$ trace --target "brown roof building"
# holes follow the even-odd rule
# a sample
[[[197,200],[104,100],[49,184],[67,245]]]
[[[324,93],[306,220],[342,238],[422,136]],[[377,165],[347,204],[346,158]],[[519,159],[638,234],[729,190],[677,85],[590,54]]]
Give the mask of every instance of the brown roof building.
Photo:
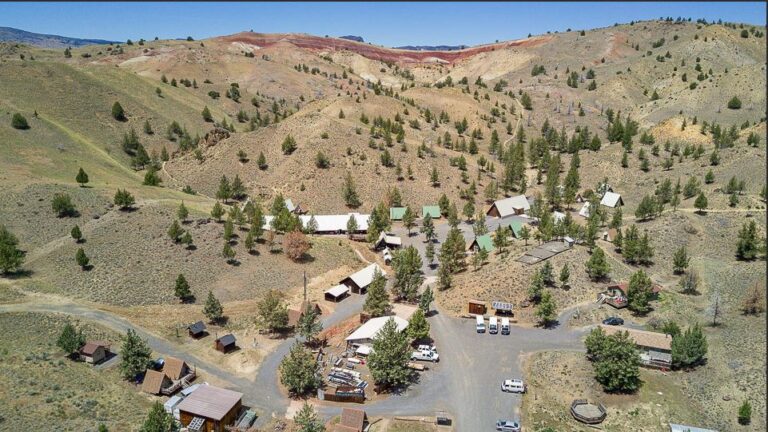
[[[621,332],[627,332],[638,348],[642,363],[647,366],[663,368],[668,368],[671,364],[671,350],[672,336],[662,333],[638,330],[620,326],[616,326],[598,325],[607,335],[612,335]]]
[[[102,341],[90,341],[80,348],[79,352],[81,359],[88,363],[97,364],[105,359],[109,352],[110,343]]]
[[[178,406],[181,424],[190,430],[204,432],[224,432],[226,426],[230,426],[237,420],[239,412],[242,406],[242,394],[238,392],[203,384],[183,400]]]
[[[163,373],[170,379],[174,381],[178,380],[187,375],[189,371],[189,367],[183,360],[173,357],[167,357],[164,364],[163,369]]]
[[[335,427],[334,432],[362,432],[364,429],[367,422],[367,416],[364,410],[349,408],[343,408],[340,421]]]
[[[162,372],[150,369],[148,369],[145,374],[141,389],[144,392],[151,394],[157,395],[161,394],[164,389],[172,385],[172,381]]]

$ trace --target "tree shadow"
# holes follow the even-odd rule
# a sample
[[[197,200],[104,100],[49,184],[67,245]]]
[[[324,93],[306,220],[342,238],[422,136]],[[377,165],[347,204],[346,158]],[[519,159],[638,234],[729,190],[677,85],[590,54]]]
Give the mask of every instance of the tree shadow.
[[[233,259],[229,259],[231,260],[227,260],[227,264],[228,264],[234,267],[238,267],[242,264],[241,263],[239,260]]]
[[[190,295],[181,299],[182,304],[192,304],[196,302],[196,296],[194,295]]]
[[[248,254],[252,256],[259,256],[260,254],[260,252],[258,250],[254,249],[247,251]]]
[[[33,276],[34,272],[28,269],[18,269],[17,271],[1,274],[5,279],[15,280],[25,278],[29,278]]]
[[[90,272],[94,267],[94,266],[90,264],[86,264],[88,265],[82,266],[82,270],[88,272]]]
[[[297,260],[294,262],[301,264],[307,264],[315,262],[316,258],[314,256],[305,253]]]
[[[197,250],[197,246],[193,244],[189,245],[184,249],[192,251]]]

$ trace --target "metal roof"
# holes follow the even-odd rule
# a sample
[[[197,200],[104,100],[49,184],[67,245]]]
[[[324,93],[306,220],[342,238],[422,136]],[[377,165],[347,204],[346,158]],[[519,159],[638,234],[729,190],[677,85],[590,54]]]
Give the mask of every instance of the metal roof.
[[[422,207],[422,217],[425,217],[428,213],[433,219],[437,218],[441,218],[441,214],[440,207],[436,205],[426,205]]]
[[[684,425],[669,423],[670,428],[670,432],[718,432],[715,430],[708,429],[696,427]]]
[[[363,288],[367,287],[373,280],[375,271],[377,268],[381,273],[382,275],[386,275],[386,272],[380,267],[374,263],[351,275],[343,280],[350,279],[359,287]]]
[[[395,316],[385,316],[370,319],[351,334],[344,340],[350,341],[370,339],[374,338],[387,322],[390,318],[394,320],[399,332],[403,331],[408,325],[408,321],[402,318]]]
[[[347,228],[347,223],[351,217],[354,217],[357,223],[359,231],[367,231],[368,225],[369,214],[351,213],[344,215],[302,215],[298,218],[305,228],[313,216],[317,224],[317,232],[346,232]],[[266,230],[271,230],[271,222],[274,218],[274,216],[269,215],[265,217],[265,223],[262,228]]]
[[[473,246],[476,242],[478,248],[486,250],[488,253],[494,250],[493,242],[489,233],[484,235],[476,237],[473,242]]]
[[[530,205],[527,199],[524,195],[519,195],[511,197],[504,199],[495,201],[494,203],[499,213],[500,217],[504,217],[516,214],[516,210],[521,210],[526,211],[530,209]]]
[[[165,360],[163,372],[166,376],[172,380],[177,380],[181,378],[185,373],[189,369],[187,365],[183,360],[173,357],[168,356]]]
[[[519,238],[523,224],[521,221],[517,220],[513,220],[509,222],[509,227],[512,231],[515,238]]]
[[[235,337],[231,334],[227,334],[217,339],[217,342],[221,343],[222,345],[227,346],[235,343],[236,341]]]
[[[206,328],[205,324],[201,321],[198,321],[194,323],[189,325],[188,328],[192,333],[197,334],[202,332],[206,330]]]
[[[343,285],[339,285],[335,286],[325,291],[326,294],[330,294],[334,297],[339,297],[348,293],[349,292],[349,288],[347,286]]]
[[[622,205],[623,203],[622,199],[620,194],[615,193],[609,191],[604,194],[601,200],[600,204],[609,207],[613,208],[618,205]]]
[[[625,331],[629,333],[629,337],[634,341],[636,345],[640,346],[669,351],[671,348],[672,336],[662,333],[639,330],[621,326],[609,326],[600,324],[599,327],[602,328],[606,335],[611,335],[620,332]]]
[[[390,210],[390,219],[393,220],[402,220],[406,210],[406,207],[391,207]]]
[[[242,393],[209,385],[200,387],[181,402],[178,406],[179,410],[193,415],[219,421],[242,400]]]

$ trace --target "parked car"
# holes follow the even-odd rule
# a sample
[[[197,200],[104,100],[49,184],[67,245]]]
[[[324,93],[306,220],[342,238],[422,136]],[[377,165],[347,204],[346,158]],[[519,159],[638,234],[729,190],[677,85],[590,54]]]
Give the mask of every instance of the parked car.
[[[477,333],[485,333],[485,326],[484,317],[481,315],[477,315],[476,318],[476,329]]]
[[[505,317],[502,317],[501,322],[501,334],[504,335],[509,335],[510,333],[510,325],[509,318]]]
[[[509,432],[521,432],[521,428],[519,422],[517,421],[503,420],[501,419],[496,422],[496,431]]]
[[[419,345],[417,349],[419,351],[430,351],[436,354],[437,354],[437,351],[435,346],[430,344],[431,345],[422,344],[424,345]]]
[[[510,379],[504,380],[501,384],[501,392],[520,393],[526,393],[526,386],[523,381],[524,380],[518,379]]]
[[[419,360],[424,361],[439,362],[439,355],[435,352],[428,350],[420,350],[418,351],[414,351],[411,356],[411,360]]]
[[[497,334],[498,332],[498,322],[497,317],[493,316],[489,318],[489,322],[488,329],[489,334]]]
[[[614,326],[617,325],[623,325],[625,321],[621,318],[617,317],[609,317],[601,322],[605,325],[610,325]]]

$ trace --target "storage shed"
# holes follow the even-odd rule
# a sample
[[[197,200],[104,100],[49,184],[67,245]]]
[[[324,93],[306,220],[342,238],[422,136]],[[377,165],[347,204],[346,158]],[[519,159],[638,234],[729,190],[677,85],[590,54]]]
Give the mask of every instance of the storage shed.
[[[491,252],[494,250],[493,241],[490,234],[486,234],[479,236],[475,237],[475,238],[469,246],[469,250],[475,251],[476,252],[482,249],[487,252]]]
[[[347,286],[352,293],[360,294],[364,294],[367,288],[373,280],[375,272],[378,268],[382,275],[386,275],[386,272],[374,263],[347,277],[340,281],[340,284]]]
[[[441,215],[440,207],[436,205],[426,205],[422,207],[422,218],[429,214],[432,219],[437,219],[441,218],[442,214]]]
[[[242,405],[242,393],[233,391],[209,385],[200,387],[181,402],[178,407],[181,424],[190,431],[199,432],[224,432],[227,426],[233,425],[237,418]]]
[[[468,310],[469,314],[479,315],[483,315],[486,313],[487,309],[486,303],[476,300],[469,300],[468,305]]]
[[[201,321],[198,321],[192,324],[187,327],[189,335],[194,338],[199,338],[203,336],[207,333],[205,324]]]
[[[390,220],[394,221],[398,221],[403,219],[406,209],[406,207],[391,207],[390,210]]]
[[[233,334],[227,334],[215,340],[215,350],[225,353],[232,351],[236,348],[236,340]]]
[[[81,359],[87,363],[95,365],[103,361],[109,353],[109,349],[110,345],[106,342],[100,341],[90,341],[80,348],[79,353]]]
[[[345,298],[349,295],[350,289],[345,285],[340,284],[329,289],[324,292],[324,298],[329,301],[338,302]]]

